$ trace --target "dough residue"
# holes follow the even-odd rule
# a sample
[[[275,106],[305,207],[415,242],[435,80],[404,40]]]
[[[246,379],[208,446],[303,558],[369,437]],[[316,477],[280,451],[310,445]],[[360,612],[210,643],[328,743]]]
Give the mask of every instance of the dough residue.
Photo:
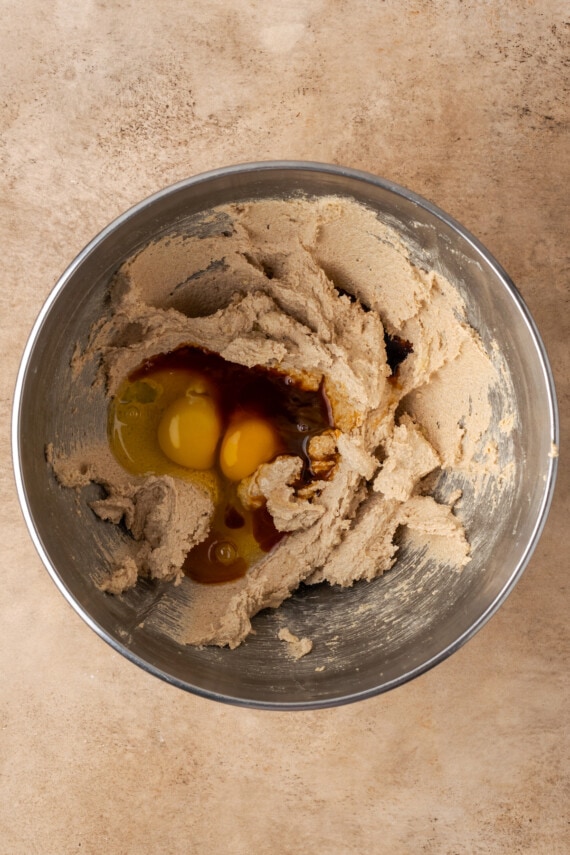
[[[278,635],[279,640],[286,642],[289,648],[289,654],[293,659],[297,660],[310,653],[313,647],[312,641],[306,637],[300,638],[292,633],[287,627],[286,627],[279,630]]]
[[[75,349],[72,368],[78,383],[86,366],[98,365],[98,379],[110,400],[125,377],[149,358],[187,344],[214,351],[227,360],[251,367],[260,365],[286,372],[309,388],[324,387],[332,408],[335,429],[311,440],[310,453],[316,475],[309,485],[299,486],[299,458],[284,456],[265,464],[238,486],[243,506],[265,503],[277,529],[288,535],[236,582],[217,585],[202,585],[183,576],[183,562],[189,551],[207,537],[216,499],[207,481],[191,483],[169,476],[136,476],[122,470],[106,444],[79,437],[73,451],[50,448],[49,460],[62,487],[81,489],[94,481],[103,488],[103,496],[90,504],[94,513],[111,525],[121,525],[130,532],[100,588],[117,596],[144,578],[186,586],[184,618],[176,639],[187,644],[239,645],[251,630],[251,618],[262,609],[277,607],[303,583],[350,586],[359,580],[370,580],[390,569],[397,557],[399,531],[403,529],[459,571],[469,560],[469,539],[454,509],[458,491],[445,501],[430,494],[442,473],[460,471],[473,486],[499,471],[496,450],[486,434],[493,418],[489,390],[502,381],[476,332],[469,326],[459,292],[442,275],[415,265],[397,231],[380,221],[376,212],[351,200],[335,197],[262,200],[219,207],[182,233],[163,236],[143,248],[117,271],[110,287],[108,313],[94,326],[87,347]],[[412,349],[394,372],[387,362],[386,335],[411,343]],[[305,643],[282,630],[279,635],[296,649]]]

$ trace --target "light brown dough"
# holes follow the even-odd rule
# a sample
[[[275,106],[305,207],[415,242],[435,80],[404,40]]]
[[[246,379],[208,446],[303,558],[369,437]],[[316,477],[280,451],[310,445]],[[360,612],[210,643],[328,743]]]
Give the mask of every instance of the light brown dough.
[[[215,351],[232,362],[278,368],[316,389],[323,378],[337,428],[312,443],[316,471],[328,472],[303,491],[295,488],[301,461],[286,456],[264,465],[239,487],[244,505],[266,502],[277,528],[289,534],[241,580],[223,585],[200,585],[182,577],[182,564],[189,549],[206,537],[215,499],[206,485],[194,485],[165,476],[142,479],[122,472],[107,450],[80,441],[72,455],[52,449],[50,459],[61,485],[80,487],[91,480],[103,485],[107,497],[92,504],[94,512],[111,524],[125,523],[137,545],[131,556],[120,558],[103,588],[116,594],[136,583],[138,575],[187,585],[185,625],[178,639],[187,643],[237,646],[251,630],[251,618],[264,607],[276,607],[303,582],[349,586],[359,579],[369,580],[391,568],[396,556],[395,534],[402,525],[439,545],[447,543],[446,560],[460,569],[468,560],[469,542],[452,509],[421,493],[421,479],[438,468],[461,470],[474,481],[497,464],[484,440],[491,420],[490,390],[500,379],[474,330],[469,327],[457,290],[442,276],[415,266],[399,236],[367,208],[347,199],[331,197],[317,199],[266,200],[222,207],[201,222],[198,234],[170,235],[147,246],[119,270],[111,289],[110,312],[94,329],[87,348],[74,354],[73,369],[77,376],[94,361],[101,361],[100,379],[110,398],[126,375],[149,357],[187,343]],[[411,341],[413,350],[399,368],[395,383],[386,360],[384,331]]]

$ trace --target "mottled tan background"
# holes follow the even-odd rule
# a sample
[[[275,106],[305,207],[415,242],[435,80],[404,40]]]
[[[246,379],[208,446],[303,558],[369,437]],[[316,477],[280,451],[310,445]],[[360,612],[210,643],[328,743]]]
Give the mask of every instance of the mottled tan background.
[[[2,501],[0,853],[196,853],[204,855],[402,853],[437,855],[569,852],[568,612],[569,480],[564,446],[556,498],[542,540],[523,579],[500,612],[466,647],[437,669],[386,696],[334,710],[289,714],[246,711],[194,698],[142,672],[100,641],[64,601],[38,559],[19,512],[9,457],[9,412],[19,359],[34,319],[57,277],[86,242],[115,216],[151,192],[199,171],[241,161],[282,158],[330,161],[375,172],[429,197],[478,235],[515,279],[545,339],[556,377],[566,439],[569,419],[569,342],[570,9],[564,0],[401,0],[81,0],[0,0],[0,90],[2,409],[0,492]]]

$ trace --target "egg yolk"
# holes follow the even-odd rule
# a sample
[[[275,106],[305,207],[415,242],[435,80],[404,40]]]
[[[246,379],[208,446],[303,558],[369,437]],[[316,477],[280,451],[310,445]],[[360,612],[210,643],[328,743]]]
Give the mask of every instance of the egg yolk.
[[[259,465],[272,461],[280,454],[294,455],[302,459],[301,483],[308,483],[316,477],[308,451],[309,439],[334,426],[323,384],[317,390],[305,389],[284,374],[257,366],[252,369],[226,361],[219,355],[188,345],[177,350],[152,357],[124,378],[109,407],[108,426],[110,448],[121,466],[134,475],[165,475],[197,485],[212,496],[213,512],[208,536],[188,552],[183,565],[184,574],[197,583],[208,584],[231,582],[240,578],[284,537],[285,533],[277,530],[266,505],[256,508],[243,507],[239,493],[239,481],[255,472]]]
[[[221,432],[221,420],[214,400],[205,392],[190,388],[184,397],[178,398],[166,409],[159,422],[157,434],[158,443],[162,451],[171,461],[190,469],[207,470],[213,468],[216,458],[216,452]]]
[[[254,473],[261,464],[271,461],[279,451],[280,445],[277,433],[270,423],[259,417],[253,416],[244,416],[230,424],[224,436],[220,451],[220,467],[224,475],[231,481],[238,481]]]

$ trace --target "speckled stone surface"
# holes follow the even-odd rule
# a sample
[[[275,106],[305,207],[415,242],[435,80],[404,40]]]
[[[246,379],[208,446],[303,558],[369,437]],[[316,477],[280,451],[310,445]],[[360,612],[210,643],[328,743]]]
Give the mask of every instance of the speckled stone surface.
[[[570,851],[568,642],[569,478],[565,452],[569,420],[570,18],[567,3],[477,0],[292,0],[283,3],[239,0],[188,3],[152,0],[2,0],[0,36],[0,204],[2,377],[0,496],[2,501],[2,593],[0,597],[0,852],[19,855],[76,853],[195,853],[207,855],[280,853],[470,855],[533,853],[561,855]],[[152,191],[202,170],[238,162],[279,158],[330,161],[374,172],[428,197],[474,232],[509,271],[527,302],[546,343],[558,387],[563,436],[558,485],[547,527],[526,573],[506,603],[479,634],[441,666],[394,692],[356,705],[318,712],[270,713],[223,706],[185,694],[138,670],[96,637],[59,594],[35,552],[19,510],[10,461],[9,413],[19,360],[36,315],[60,273],[88,240],[117,215]]]

